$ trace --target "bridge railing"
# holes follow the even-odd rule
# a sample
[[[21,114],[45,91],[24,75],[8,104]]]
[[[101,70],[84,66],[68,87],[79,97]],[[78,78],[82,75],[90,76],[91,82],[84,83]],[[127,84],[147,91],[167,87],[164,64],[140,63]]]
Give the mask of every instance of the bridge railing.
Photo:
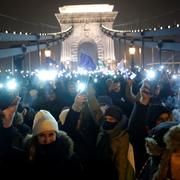
[[[58,44],[59,42],[64,40],[71,34],[73,30],[73,26],[72,26],[65,31],[56,33],[43,34],[33,35],[22,34],[4,33],[0,33],[0,42],[2,47],[3,45],[1,44],[6,43],[14,43],[16,44],[9,48],[1,48],[0,51],[0,59],[12,56],[23,54],[27,52],[31,52],[36,51],[54,46]]]

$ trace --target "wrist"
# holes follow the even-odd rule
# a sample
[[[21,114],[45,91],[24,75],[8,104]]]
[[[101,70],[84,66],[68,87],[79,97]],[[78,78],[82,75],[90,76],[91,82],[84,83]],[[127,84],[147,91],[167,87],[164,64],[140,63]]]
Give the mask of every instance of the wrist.
[[[10,128],[12,126],[12,122],[6,122],[6,120],[3,120],[3,128]]]
[[[75,102],[72,106],[73,111],[78,112],[82,111],[81,110],[81,106],[76,104]]]

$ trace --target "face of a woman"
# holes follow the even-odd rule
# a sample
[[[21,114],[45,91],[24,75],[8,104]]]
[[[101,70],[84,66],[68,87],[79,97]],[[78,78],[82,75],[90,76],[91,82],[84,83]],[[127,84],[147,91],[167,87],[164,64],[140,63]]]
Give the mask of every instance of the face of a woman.
[[[54,131],[46,131],[42,133],[37,136],[39,144],[48,144],[53,143],[56,139],[56,132]]]

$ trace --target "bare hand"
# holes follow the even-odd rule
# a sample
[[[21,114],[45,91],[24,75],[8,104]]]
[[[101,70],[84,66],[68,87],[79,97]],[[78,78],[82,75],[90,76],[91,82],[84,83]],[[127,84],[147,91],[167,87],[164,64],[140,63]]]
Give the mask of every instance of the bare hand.
[[[19,103],[21,99],[18,95],[13,101],[10,106],[2,111],[3,113],[3,127],[5,128],[9,128],[12,124],[14,117],[15,113],[17,110]]]
[[[132,86],[133,82],[133,80],[129,79],[128,78],[127,82],[129,86]]]
[[[147,105],[149,103],[150,99],[152,96],[150,90],[150,86],[147,80],[145,80],[141,88],[140,89],[140,96],[141,94],[140,102],[145,105]]]
[[[72,107],[74,111],[80,112],[82,107],[83,103],[87,101],[87,96],[79,94],[75,97],[75,99],[74,103]]]

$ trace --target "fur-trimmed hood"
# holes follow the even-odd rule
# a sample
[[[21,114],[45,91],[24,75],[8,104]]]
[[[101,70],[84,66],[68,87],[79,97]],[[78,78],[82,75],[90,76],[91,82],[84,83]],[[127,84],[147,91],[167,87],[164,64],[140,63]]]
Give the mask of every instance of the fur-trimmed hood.
[[[178,125],[173,127],[166,133],[164,137],[164,141],[166,144],[166,148],[170,150],[171,151],[179,150],[180,148],[180,124]]]
[[[146,138],[146,148],[148,153],[153,156],[159,156],[160,158],[161,159],[157,168],[157,170],[152,176],[153,178],[151,179],[155,180],[159,180],[166,179],[168,174],[169,168],[169,164],[172,154],[178,150],[180,150],[180,124],[171,122],[173,123],[168,122],[163,124],[158,127],[155,128],[154,136],[153,134],[150,138]]]
[[[156,141],[152,138],[146,138],[146,150],[149,155],[158,156],[162,153],[163,149],[164,148],[159,147],[159,146]]]
[[[178,140],[180,137],[180,133],[179,135],[180,128],[177,122],[164,122],[166,123],[162,123],[151,130],[150,135],[150,136],[145,139],[146,141],[146,147],[147,153],[151,155],[158,156],[167,148],[171,151],[172,150],[176,147],[180,147],[180,143]]]
[[[62,131],[58,131],[57,134],[56,142],[54,143],[56,143],[56,147],[54,147],[61,150],[58,152],[62,152],[64,153],[60,155],[63,155],[65,159],[66,157],[67,159],[69,158],[73,155],[74,151],[73,148],[74,150],[74,145],[72,140],[71,139],[66,133]],[[33,157],[33,153],[35,156],[36,150],[36,148],[40,145],[37,143],[37,139],[36,135],[34,138],[32,135],[27,135],[27,136],[24,141],[24,146],[30,157],[28,159],[32,160],[34,159]]]

